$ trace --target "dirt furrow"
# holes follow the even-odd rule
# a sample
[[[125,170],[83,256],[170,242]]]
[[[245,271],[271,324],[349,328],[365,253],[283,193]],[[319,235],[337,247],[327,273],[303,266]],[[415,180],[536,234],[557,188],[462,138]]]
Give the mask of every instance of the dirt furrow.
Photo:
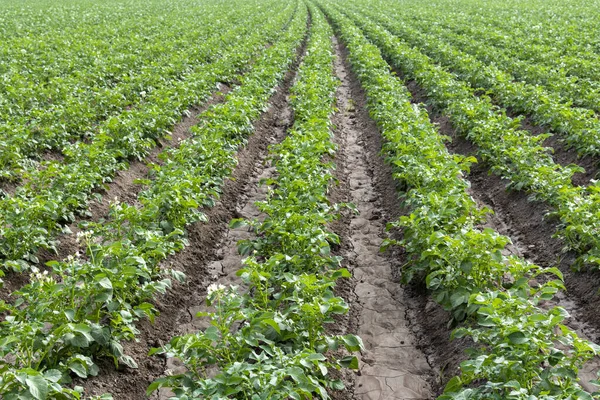
[[[226,229],[219,242],[215,260],[209,262],[206,266],[206,271],[210,276],[211,284],[228,286],[232,285],[243,286],[241,278],[235,274],[241,268],[243,256],[237,252],[237,243],[241,240],[253,239],[254,235],[246,226],[234,229],[230,228]],[[262,180],[274,177],[275,167],[264,167],[262,157],[255,162],[255,174],[246,182],[246,195],[241,195],[236,208],[237,218],[256,219],[263,220],[265,215],[260,212],[255,204],[266,198],[267,186],[259,184]],[[187,323],[183,323],[184,317],[180,318],[176,335],[193,333],[210,327],[208,319],[195,317],[198,312],[210,312],[214,310],[206,305],[206,291],[203,287],[201,291],[194,292],[191,296],[191,301],[194,305],[186,309],[189,318]],[[161,376],[186,372],[179,358],[168,358],[165,363],[165,368]],[[168,388],[162,388],[150,398],[160,400],[168,400],[173,394]],[[276,135],[265,138],[269,144],[277,143],[282,139],[284,132],[279,130]],[[287,121],[291,121],[291,114],[289,108],[285,108],[281,116]]]
[[[172,337],[186,333],[197,324],[194,318],[196,308],[203,304],[207,287],[220,278],[231,281],[240,265],[235,243],[246,234],[240,230],[228,230],[228,224],[234,218],[253,215],[253,202],[262,192],[253,189],[267,167],[263,166],[269,144],[281,141],[294,118],[287,97],[305,46],[301,46],[297,60],[291,67],[270,101],[269,108],[255,125],[255,133],[249,137],[247,145],[238,154],[238,165],[231,178],[225,184],[221,198],[213,208],[204,211],[208,219],[207,223],[196,223],[190,226],[187,232],[189,244],[185,249],[167,260],[165,264],[186,274],[186,284],[176,286],[155,303],[160,313],[153,324],[145,320],[139,324],[140,334],[137,342],[124,344],[125,352],[139,364],[139,369],[125,369],[119,372],[107,361],[102,362],[100,376],[78,383],[83,385],[89,395],[111,392],[115,398],[122,400],[138,400],[146,398],[145,393],[150,383],[170,369],[177,368],[176,362],[155,356],[147,357],[149,350],[168,342]]]
[[[407,316],[408,306],[405,291],[398,281],[393,271],[393,262],[378,250],[385,235],[385,224],[397,216],[400,211],[390,169],[378,154],[381,149],[381,139],[375,124],[368,116],[365,97],[356,79],[351,73],[342,46],[336,43],[336,74],[341,80],[337,101],[339,112],[334,118],[338,146],[338,178],[341,178],[345,201],[351,201],[360,213],[349,218],[349,225],[340,233],[343,243],[342,254],[353,277],[352,295],[348,297],[356,324],[355,331],[364,341],[365,349],[360,358],[360,369],[353,386],[353,398],[361,400],[390,399],[428,399],[432,397],[430,382],[434,374],[425,356],[419,348],[419,340],[411,330],[412,321]]]

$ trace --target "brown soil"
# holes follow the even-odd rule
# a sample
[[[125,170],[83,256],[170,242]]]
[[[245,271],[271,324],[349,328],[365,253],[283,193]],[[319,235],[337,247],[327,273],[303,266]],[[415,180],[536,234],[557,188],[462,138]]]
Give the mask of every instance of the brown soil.
[[[41,153],[35,154],[28,156],[29,162],[37,166],[37,168],[45,168],[44,163],[49,162],[62,162],[64,159],[64,155],[58,150],[54,149],[52,150],[45,150]],[[9,181],[4,179],[0,179],[0,195],[5,194],[13,196],[16,191],[18,187],[22,186],[29,180],[18,177],[17,179]]]
[[[250,240],[255,237],[254,233],[246,227],[235,228],[227,228],[217,244],[216,259],[209,262],[205,267],[210,277],[210,283],[227,286],[234,285],[239,286],[242,291],[246,290],[237,272],[241,268],[243,256],[237,252],[237,243],[241,240]],[[259,183],[274,176],[275,168],[265,165],[264,150],[254,161],[252,174],[245,183],[246,192],[237,198],[236,215],[241,218],[263,220],[265,216],[258,210],[256,203],[265,199],[268,189],[265,185]],[[194,293],[190,293],[191,300],[195,304],[185,310],[178,310],[180,316],[176,330],[170,334],[182,335],[196,332],[209,326],[206,319],[196,317],[198,312],[210,312],[214,310],[206,305],[205,299],[206,293],[206,287],[198,287]],[[279,115],[283,124],[271,132],[272,136],[262,138],[270,144],[275,144],[282,140],[292,119],[290,107],[281,108]],[[177,358],[168,358],[161,376],[185,372],[185,368]],[[168,400],[173,394],[168,388],[162,388],[157,392],[155,392],[151,398],[159,400]],[[187,318],[187,323],[182,322]]]
[[[13,196],[18,185],[16,182],[8,181],[4,180],[0,180],[0,198],[7,196]]]
[[[558,228],[557,221],[545,218],[545,214],[549,211],[549,207],[542,203],[529,200],[526,193],[506,190],[506,182],[497,176],[488,174],[488,166],[483,163],[472,166],[469,178],[471,182],[471,193],[478,202],[493,209],[495,214],[489,218],[492,227],[502,234],[510,237],[516,254],[544,267],[558,266],[564,276],[567,291],[556,297],[557,304],[566,309],[572,316],[566,320],[566,325],[575,330],[583,337],[598,343],[600,339],[600,297],[598,293],[600,286],[600,271],[588,271],[574,272],[571,268],[575,258],[574,254],[561,252],[564,245],[559,239],[552,237]],[[453,135],[453,142],[458,146],[450,145],[451,150],[468,148],[468,144],[460,143],[465,141]],[[597,360],[588,365],[589,372],[597,372]],[[588,380],[595,379],[595,374],[587,374],[587,379],[582,384]],[[476,153],[473,147],[471,152],[459,152],[464,155]],[[590,385],[588,389],[595,390]]]
[[[410,312],[415,307],[419,307],[422,296],[402,287],[398,280],[399,266],[403,261],[403,254],[383,255],[378,250],[385,235],[385,223],[398,217],[403,211],[400,207],[391,169],[380,155],[382,141],[376,125],[368,114],[365,95],[356,78],[350,71],[346,49],[337,43],[336,73],[342,82],[337,94],[337,104],[340,111],[334,117],[336,141],[339,147],[336,158],[337,171],[336,176],[340,181],[340,190],[334,195],[342,201],[352,202],[359,211],[359,215],[348,215],[335,227],[342,240],[340,252],[345,258],[345,266],[353,273],[353,278],[340,283],[338,291],[345,297],[351,307],[350,314],[341,324],[336,324],[336,331],[358,334],[364,340],[365,348],[360,357],[360,369],[356,376],[345,375],[348,390],[337,398],[350,398],[359,400],[398,398],[429,399],[432,395],[437,373],[424,349],[432,349],[431,335],[438,333],[448,339],[449,333],[443,326],[441,332],[438,325],[435,333],[429,332],[425,335],[418,318]]]
[[[450,340],[452,330],[451,323],[451,315],[432,299],[423,282],[415,282],[406,286],[406,296],[409,300],[407,314],[412,323],[411,329],[418,336],[420,349],[426,354],[428,362],[431,366],[435,374],[432,379],[432,392],[437,395],[441,394],[446,383],[454,376],[458,375],[460,371],[460,363],[467,359],[465,351],[473,346],[473,342],[467,338]],[[395,248],[390,251],[390,257],[395,261],[397,274],[401,275],[401,268],[405,261],[405,255],[402,248]],[[413,80],[406,83],[413,96],[412,103],[420,103],[419,98],[423,96],[424,92]],[[449,120],[442,116],[439,121],[433,121],[442,124],[449,125]],[[383,187],[393,187],[394,183],[391,176]],[[401,238],[401,232],[392,231],[392,237]],[[432,109],[428,108],[429,115],[432,116]],[[409,210],[403,210],[404,214],[408,214]],[[386,207],[394,207],[394,204],[390,204]]]
[[[423,282],[416,281],[404,286],[401,298],[406,309],[404,319],[408,320],[408,327],[414,336],[416,348],[423,353],[430,368],[430,374],[427,380],[429,384],[432,398],[441,393],[448,380],[459,373],[460,363],[468,358],[464,351],[474,344],[467,338],[451,340],[450,336],[452,331],[450,314],[432,300]],[[409,214],[409,210],[403,209],[398,198],[399,189],[393,179],[391,167],[383,162],[381,155],[382,139],[375,124],[369,117],[366,106],[366,96],[354,74],[349,72],[352,92],[352,99],[357,108],[361,120],[369,127],[361,144],[367,147],[369,154],[368,158],[381,211],[382,221],[392,221],[403,215]],[[398,286],[402,273],[402,267],[406,261],[406,256],[402,248],[392,248],[386,255],[392,266],[392,272]],[[401,232],[394,230],[388,233],[393,237],[400,238]],[[420,91],[413,82],[408,82],[409,88]],[[343,57],[347,59],[347,50],[341,45]],[[441,119],[441,123],[449,124],[449,121]]]
[[[235,267],[239,261],[231,257],[230,242],[236,233],[228,233],[228,225],[231,219],[245,215],[244,206],[248,201],[251,186],[264,168],[263,161],[270,143],[280,141],[293,120],[288,101],[287,95],[291,86],[300,58],[305,49],[305,44],[298,50],[298,58],[271,99],[269,108],[255,125],[255,133],[249,138],[246,146],[238,154],[238,165],[231,178],[225,184],[221,198],[213,208],[204,211],[208,218],[208,223],[197,223],[190,226],[188,230],[189,245],[184,250],[167,260],[170,267],[184,272],[187,277],[186,285],[177,285],[155,303],[161,313],[156,319],[154,325],[145,320],[139,324],[140,334],[136,343],[125,343],[125,352],[136,360],[140,368],[118,371],[107,361],[101,363],[101,372],[98,376],[78,383],[85,387],[87,396],[109,392],[118,400],[138,400],[146,398],[145,391],[152,381],[177,365],[160,357],[148,357],[149,350],[167,342],[174,336],[184,333],[195,323],[191,310],[202,304],[207,287],[221,274],[229,274],[230,269]]]

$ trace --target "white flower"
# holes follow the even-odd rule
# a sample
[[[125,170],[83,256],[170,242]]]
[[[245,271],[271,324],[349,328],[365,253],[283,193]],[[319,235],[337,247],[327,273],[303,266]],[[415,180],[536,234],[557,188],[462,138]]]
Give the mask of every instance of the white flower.
[[[209,296],[214,292],[219,291],[223,291],[227,288],[225,286],[221,284],[214,283],[210,285],[209,286],[207,289],[207,293]]]

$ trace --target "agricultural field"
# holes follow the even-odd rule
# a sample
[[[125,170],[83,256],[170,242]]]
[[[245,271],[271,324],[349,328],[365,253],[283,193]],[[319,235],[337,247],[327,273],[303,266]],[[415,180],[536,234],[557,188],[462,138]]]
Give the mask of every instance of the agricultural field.
[[[600,48],[600,6],[597,2],[436,0],[427,4],[414,0],[33,0],[21,2],[0,0],[0,398],[7,400],[190,400],[194,399],[471,400],[600,400]]]

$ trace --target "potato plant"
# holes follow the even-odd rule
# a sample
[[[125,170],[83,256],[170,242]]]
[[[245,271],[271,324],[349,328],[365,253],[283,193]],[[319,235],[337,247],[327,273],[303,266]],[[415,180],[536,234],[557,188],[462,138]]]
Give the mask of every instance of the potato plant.
[[[551,300],[558,291],[564,289],[561,273],[555,268],[542,268],[515,256],[506,257],[501,252],[510,240],[491,229],[479,229],[478,225],[489,211],[478,207],[466,191],[468,184],[463,177],[473,159],[450,155],[444,145],[444,137],[437,133],[425,110],[410,103],[410,94],[401,81],[393,76],[379,49],[368,41],[359,28],[332,3],[321,1],[321,5],[348,48],[351,65],[367,94],[370,115],[377,122],[385,141],[383,153],[394,169],[394,177],[405,187],[401,197],[411,213],[390,224],[403,230],[402,240],[388,239],[385,246],[402,245],[410,257],[403,271],[403,280],[423,279],[434,299],[452,314],[458,326],[453,336],[469,336],[476,342],[468,360],[461,363],[461,374],[451,379],[439,399],[592,399],[591,394],[585,392],[577,382],[577,369],[599,352],[600,347],[579,337],[562,323],[568,314],[560,306],[544,307],[544,302]],[[366,33],[387,52],[382,31],[364,19],[359,19]]]
[[[80,392],[68,386],[72,376],[86,377],[98,373],[95,359],[108,356],[117,365],[136,366],[134,360],[123,353],[122,340],[134,340],[138,333],[136,322],[143,318],[153,319],[157,312],[151,301],[170,287],[172,279],[184,280],[182,272],[159,268],[159,262],[185,246],[185,229],[188,224],[205,218],[198,208],[212,206],[219,196],[221,186],[236,165],[235,154],[252,130],[254,122],[264,110],[273,91],[294,58],[306,25],[306,11],[299,7],[289,25],[290,14],[279,14],[262,23],[261,32],[275,32],[286,26],[279,39],[259,56],[239,86],[228,95],[224,103],[213,106],[201,115],[203,123],[194,129],[194,136],[182,142],[180,146],[164,153],[162,165],[153,165],[154,178],[146,182],[147,188],[139,194],[140,207],[115,201],[112,205],[110,217],[106,220],[87,224],[79,235],[79,239],[86,249],[86,255],[48,263],[52,271],[47,274],[37,272],[31,275],[31,282],[12,294],[15,299],[13,303],[0,302],[0,310],[5,316],[0,325],[0,355],[13,361],[0,363],[0,389],[5,398],[45,399],[50,398],[79,399]],[[38,393],[38,386],[53,389]],[[244,54],[243,49],[237,49],[236,54]]]
[[[330,131],[337,81],[333,74],[331,29],[319,10],[311,6],[312,23],[306,53],[291,91],[295,122],[286,140],[270,149],[277,176],[267,182],[270,189],[266,200],[257,205],[266,216],[265,220],[234,220],[232,226],[249,225],[256,233],[257,239],[239,242],[239,249],[246,257],[238,273],[244,283],[244,291],[234,286],[214,285],[208,288],[207,304],[213,306],[215,311],[198,315],[209,319],[211,326],[201,331],[174,338],[169,344],[154,351],[182,360],[188,372],[158,379],[149,387],[149,393],[161,387],[169,387],[175,394],[172,399],[208,398],[265,399],[301,399],[314,398],[329,399],[328,389],[344,389],[344,382],[331,378],[330,371],[343,367],[358,368],[358,360],[353,356],[338,358],[331,352],[341,347],[350,352],[362,349],[362,342],[355,335],[331,336],[325,333],[326,324],[334,322],[333,315],[347,313],[348,308],[343,299],[334,295],[333,290],[336,280],[349,276],[348,271],[340,267],[341,258],[331,254],[330,244],[338,243],[338,237],[327,229],[327,223],[338,217],[338,209],[344,205],[330,203],[327,197],[328,188],[333,180],[331,163],[322,161],[324,156],[336,154]]]

